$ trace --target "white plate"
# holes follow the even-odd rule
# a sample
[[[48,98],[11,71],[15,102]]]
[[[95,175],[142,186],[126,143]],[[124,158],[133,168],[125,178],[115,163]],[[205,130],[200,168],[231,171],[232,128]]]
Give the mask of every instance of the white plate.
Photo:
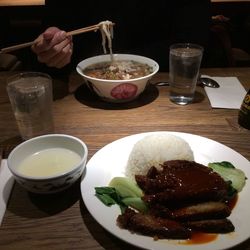
[[[250,162],[237,152],[226,146],[210,139],[192,134],[172,132],[160,132],[155,132],[143,133],[130,136],[117,140],[105,146],[96,153],[88,162],[86,168],[86,173],[81,182],[81,194],[87,208],[97,222],[105,228],[105,229],[119,238],[131,244],[146,249],[163,250],[173,250],[177,249],[190,250],[195,250],[199,249],[206,250],[212,250],[227,249],[240,243],[250,237],[250,204],[249,200],[250,194],[250,185],[248,180],[243,190],[240,194],[236,205],[232,212],[230,218],[235,227],[235,232],[228,234],[220,235],[212,242],[201,244],[195,244],[189,245],[177,240],[160,240],[154,241],[152,237],[131,234],[128,230],[120,229],[116,224],[116,219],[120,211],[119,207],[115,205],[111,207],[106,206],[96,198],[94,188],[100,186],[107,186],[111,179],[116,176],[124,176],[124,172],[127,160],[134,144],[140,139],[149,134],[156,133],[171,133],[184,139],[188,142],[194,153],[195,161],[206,165],[210,162],[225,161],[229,161],[237,167],[243,170],[248,178],[250,177]]]

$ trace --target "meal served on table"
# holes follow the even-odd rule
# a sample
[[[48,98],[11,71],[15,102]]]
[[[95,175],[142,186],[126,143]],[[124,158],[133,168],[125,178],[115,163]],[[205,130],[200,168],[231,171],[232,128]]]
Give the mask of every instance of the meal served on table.
[[[231,204],[245,185],[246,177],[243,171],[235,167],[229,162],[223,162],[209,163],[207,167],[194,161],[193,153],[188,143],[181,138],[170,134],[154,134],[145,137],[137,142],[134,146],[130,154],[126,168],[126,177],[114,177],[106,187],[95,187],[96,195],[105,205],[110,206],[117,203],[121,209],[121,213],[117,219],[117,225],[121,228],[140,234],[154,237],[155,240],[164,238],[167,239],[190,239],[196,233],[226,233],[233,232],[235,228],[229,217],[232,212],[232,208]]]

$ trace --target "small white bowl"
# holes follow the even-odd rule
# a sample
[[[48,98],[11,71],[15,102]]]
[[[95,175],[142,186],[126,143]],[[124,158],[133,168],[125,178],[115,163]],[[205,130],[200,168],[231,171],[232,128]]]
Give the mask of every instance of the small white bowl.
[[[31,192],[44,194],[55,193],[66,189],[71,186],[74,182],[78,180],[82,174],[86,164],[88,153],[88,149],[85,143],[79,139],[75,137],[69,135],[61,134],[49,134],[36,137],[28,140],[20,144],[12,150],[8,157],[7,162],[9,168],[13,175],[15,179],[20,185],[26,189]],[[63,171],[58,173],[40,177],[24,174],[18,169],[22,161],[28,157],[44,150],[49,149],[53,149],[56,148],[61,148],[69,150],[74,152],[80,156],[80,161],[69,170]]]
[[[98,63],[110,61],[110,55],[106,54],[107,55],[101,55],[88,58],[82,61],[77,65],[76,70],[84,79],[88,87],[96,93],[99,97],[105,101],[112,102],[120,103],[127,102],[131,101],[137,98],[145,89],[149,81],[152,77],[154,75],[158,72],[159,68],[158,63],[151,59],[146,57],[137,55],[129,54],[114,54],[114,60],[131,60],[149,65],[152,69],[152,73],[142,77],[132,79],[124,80],[113,80],[99,79],[88,76],[83,73],[83,70],[87,67],[96,63]]]

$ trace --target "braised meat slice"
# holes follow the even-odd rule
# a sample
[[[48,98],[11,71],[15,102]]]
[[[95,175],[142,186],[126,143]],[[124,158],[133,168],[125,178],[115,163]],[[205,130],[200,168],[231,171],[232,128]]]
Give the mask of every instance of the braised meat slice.
[[[166,161],[162,166],[162,170],[149,170],[154,174],[149,174],[145,176],[141,175],[136,175],[135,178],[137,183],[144,192],[145,193],[143,200],[150,205],[157,203],[164,204],[170,204],[173,206],[179,205],[185,203],[194,203],[208,201],[218,201],[226,199],[228,192],[229,184],[224,181],[220,176],[211,169],[201,164],[192,161],[180,160]]]
[[[192,230],[195,231],[206,233],[226,233],[233,232],[235,229],[234,225],[232,223],[229,219],[216,219],[212,220],[208,220],[194,221],[185,223],[186,226]]]
[[[152,216],[154,215],[138,213],[131,209],[127,208],[123,214],[118,216],[117,220],[118,224],[121,228],[127,229],[133,232],[158,238],[173,239],[186,239],[191,237],[191,230],[177,222],[172,220],[156,217]]]
[[[161,192],[167,189],[170,189],[175,188],[176,184],[176,182],[175,178],[170,178],[167,180],[165,180],[165,177],[167,177],[163,171],[160,171],[153,166],[148,170],[148,171],[146,175],[135,175],[135,178],[137,183],[141,188],[144,192],[146,194],[153,194]]]
[[[199,204],[192,205],[185,207],[180,208],[172,211],[171,216],[174,219],[180,221],[185,221],[211,219],[220,219],[228,217],[231,213],[231,209],[223,202],[216,202],[210,201],[212,202],[197,203]]]
[[[228,206],[228,205],[223,202],[218,202],[210,201],[212,202],[207,202],[199,203],[174,209],[170,209],[165,206],[159,205],[157,205],[157,204],[149,208],[149,213],[157,217],[162,217],[184,222],[185,221],[201,220],[214,219],[222,219],[227,217],[231,214],[231,210]]]
[[[165,162],[160,170],[153,166],[149,170],[146,175],[136,175],[135,178],[138,185],[144,192],[143,200],[147,203],[149,209],[146,214],[127,208],[124,214],[118,216],[117,222],[120,227],[144,235],[152,236],[156,238],[177,239],[186,239],[192,237],[192,232],[215,233],[226,233],[234,231],[234,226],[231,221],[227,218],[231,213],[231,209],[227,203],[228,199],[229,183],[225,182],[223,178],[211,169],[201,164],[192,161],[178,160],[174,160]]]

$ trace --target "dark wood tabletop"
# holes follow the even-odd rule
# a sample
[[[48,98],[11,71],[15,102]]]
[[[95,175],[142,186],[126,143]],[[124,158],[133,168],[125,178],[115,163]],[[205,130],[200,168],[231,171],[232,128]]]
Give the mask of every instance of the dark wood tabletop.
[[[219,142],[231,148],[250,160],[250,131],[239,127],[237,122],[238,110],[230,109],[212,109],[203,87],[197,86],[194,103],[184,106],[180,106],[172,103],[168,97],[168,87],[149,85],[143,94],[135,101],[125,104],[114,104],[103,102],[86,88],[80,76],[74,71],[67,82],[55,82],[54,92],[57,96],[54,101],[53,108],[56,133],[64,133],[78,137],[87,144],[89,151],[88,160],[100,149],[107,144],[128,135],[152,131],[173,131],[190,133],[206,137]],[[138,249],[113,236],[99,225],[90,214],[81,198],[80,187],[80,180],[75,185],[65,191],[54,195],[38,195],[27,192],[15,182],[9,201],[2,225],[0,227],[0,249],[86,249],[90,250],[109,249]],[[21,142],[16,124],[5,89],[5,80],[9,73],[0,73],[0,145],[5,151],[5,158],[13,146]],[[202,69],[201,72],[212,76],[236,76],[247,90],[250,86],[250,68],[219,68],[215,69]],[[151,83],[168,80],[168,73],[159,73],[152,79]],[[250,240],[233,249],[250,249]]]

